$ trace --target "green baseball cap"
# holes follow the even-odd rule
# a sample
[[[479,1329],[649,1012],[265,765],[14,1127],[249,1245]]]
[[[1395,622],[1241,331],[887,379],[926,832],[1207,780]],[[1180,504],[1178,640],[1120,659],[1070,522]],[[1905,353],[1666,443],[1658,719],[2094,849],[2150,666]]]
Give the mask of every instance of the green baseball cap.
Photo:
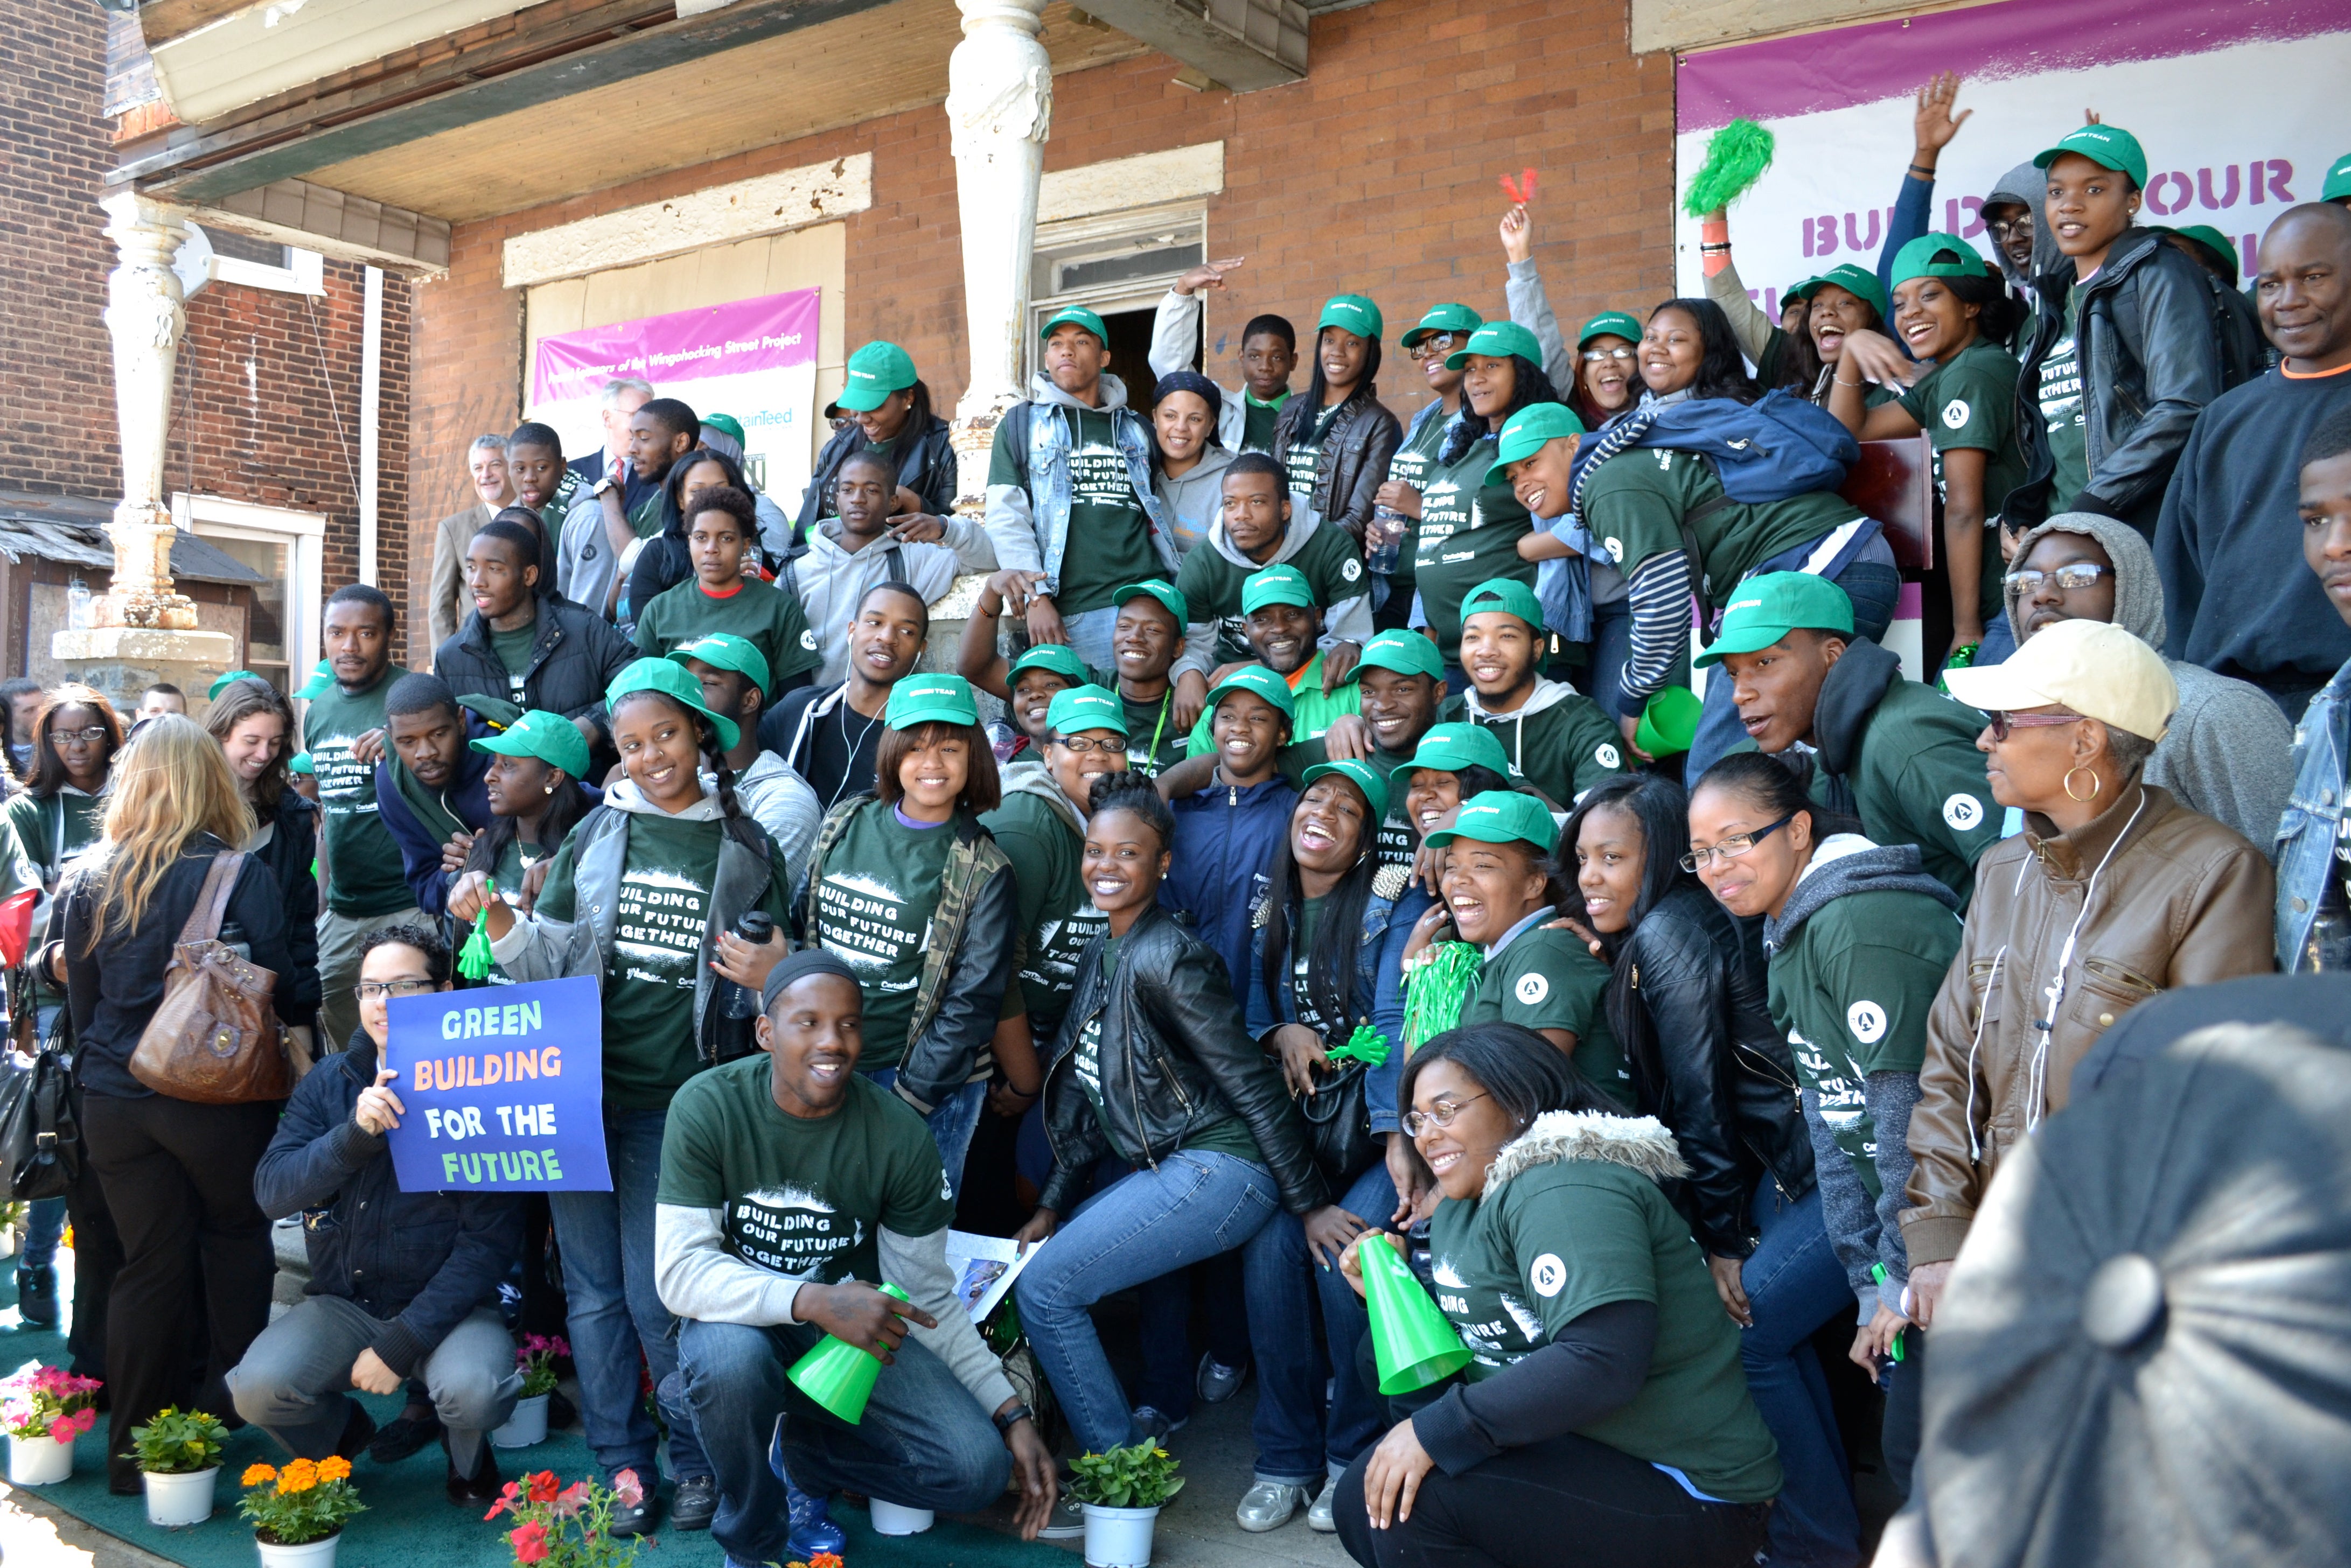
[[[1424,841],[1432,847],[1441,847],[1459,838],[1489,843],[1527,842],[1548,855],[1556,844],[1558,828],[1548,810],[1537,797],[1514,791],[1487,791],[1459,806],[1452,827],[1429,833]]]
[[[2334,162],[2326,171],[2320,198],[2321,202],[2334,202],[2351,197],[2351,153],[2347,153]]]
[[[1445,675],[1442,654],[1431,639],[1419,632],[1404,628],[1393,628],[1377,634],[1364,647],[1356,665],[1357,671],[1368,667],[1386,669],[1401,674],[1428,676],[1441,680]]]
[[[1276,708],[1286,717],[1295,718],[1295,697],[1288,682],[1267,667],[1258,664],[1246,664],[1236,669],[1207,693],[1207,710],[1211,715],[1226,695],[1238,691],[1246,691],[1260,698]]]
[[[1058,327],[1064,324],[1075,324],[1097,337],[1098,342],[1107,346],[1107,329],[1101,317],[1093,311],[1082,306],[1072,306],[1061,308],[1047,319],[1040,329],[1040,339],[1050,339]]]
[[[2033,157],[2032,164],[2044,171],[2065,153],[2078,153],[2102,167],[2127,174],[2137,187],[2144,189],[2147,180],[2147,163],[2140,144],[2133,133],[2114,125],[2085,124],[2068,133],[2054,145]]]
[[[1457,302],[1447,302],[1435,306],[1425,315],[1415,327],[1405,331],[1399,339],[1400,346],[1406,348],[1414,348],[1429,337],[1444,333],[1471,333],[1482,324],[1482,318],[1474,309]]]
[[[2212,254],[2212,259],[2224,266],[2231,287],[2237,286],[2241,261],[2235,244],[2216,227],[2207,224],[2194,224],[2168,231],[2196,242]]]
[[[1987,275],[1984,259],[1972,244],[1959,236],[1944,232],[1929,232],[1905,244],[1895,256],[1890,277],[1895,286],[1921,277],[1980,277]],[[1958,260],[1938,262],[1933,257],[1945,251],[1952,253]]]
[[[1715,665],[1725,654],[1754,652],[1771,647],[1793,629],[1826,630],[1850,639],[1855,630],[1852,601],[1844,588],[1818,576],[1798,572],[1775,572],[1754,576],[1734,588],[1715,642],[1692,660],[1700,667]]]
[[[755,644],[741,637],[727,633],[708,633],[673,649],[666,657],[674,661],[695,659],[712,667],[739,673],[749,678],[764,695],[768,689],[771,671],[766,657]]]
[[[1472,334],[1467,345],[1446,358],[1445,367],[1448,369],[1464,369],[1469,356],[1500,357],[1515,355],[1540,365],[1543,358],[1539,342],[1531,330],[1512,321],[1484,322]]]
[[[1606,311],[1589,318],[1580,329],[1576,346],[1579,350],[1594,337],[1614,334],[1638,344],[1644,335],[1641,324],[1632,314],[1622,311]]]
[[[738,446],[743,445],[747,440],[744,426],[733,416],[721,412],[703,414],[699,421],[703,426],[715,428],[730,436]]]
[[[1458,774],[1472,766],[1482,767],[1507,778],[1510,765],[1499,738],[1486,727],[1468,721],[1437,724],[1424,734],[1415,753],[1405,766],[1409,770],[1427,770]]]
[[[307,751],[296,754],[290,758],[287,764],[289,773],[315,776],[315,764],[310,753]]]
[[[1377,305],[1365,295],[1343,294],[1327,299],[1317,324],[1318,332],[1324,327],[1336,327],[1364,338],[1378,340],[1384,332],[1384,317]]]
[[[590,763],[590,752],[586,740],[572,721],[545,711],[529,709],[500,732],[468,742],[475,751],[514,756],[531,756],[559,769],[577,781],[586,774]]]
[[[225,672],[212,682],[207,691],[207,701],[217,701],[225,689],[235,681],[248,680],[266,683],[266,680],[256,672],[249,670],[239,669]]]
[[[1478,585],[1462,600],[1460,612],[1463,623],[1478,613],[1505,612],[1523,620],[1539,637],[1543,634],[1545,622],[1540,603],[1530,585],[1514,578],[1498,577]]]
[[[1154,578],[1123,585],[1115,589],[1112,601],[1113,607],[1119,607],[1138,596],[1147,596],[1155,599],[1176,617],[1179,629],[1189,624],[1189,603],[1182,592],[1165,580]]]
[[[913,387],[918,378],[911,356],[899,345],[884,340],[873,340],[859,348],[848,359],[844,388],[833,407],[856,411],[870,411],[881,406],[893,393]],[[1092,325],[1100,327],[1098,317]]]
[[[893,687],[885,710],[885,723],[893,730],[903,731],[927,722],[968,725],[977,723],[977,701],[970,684],[960,676],[946,673],[925,672],[905,677]]]
[[[1301,776],[1301,784],[1310,788],[1320,777],[1336,774],[1354,783],[1366,799],[1374,832],[1370,836],[1375,836],[1377,825],[1386,817],[1390,790],[1388,781],[1374,768],[1359,758],[1318,763],[1306,769]]]
[[[699,681],[681,665],[665,658],[641,658],[622,669],[607,686],[606,701],[608,711],[626,696],[639,691],[652,691],[669,698],[711,720],[722,749],[731,750],[739,742],[740,732],[735,722],[714,711],[706,704]]]
[[[1287,605],[1312,608],[1319,607],[1313,590],[1303,573],[1292,564],[1281,563],[1252,573],[1244,582],[1241,601],[1242,611],[1245,615],[1270,605]]]
[[[1565,406],[1552,401],[1529,405],[1509,418],[1499,436],[1497,460],[1490,465],[1486,477],[1488,483],[1503,482],[1508,465],[1533,455],[1551,441],[1560,437],[1579,437],[1588,432],[1580,418]]]
[[[1084,684],[1055,693],[1048,708],[1048,726],[1054,733],[1066,734],[1108,729],[1125,738],[1130,732],[1123,703],[1114,693],[1099,685]]]
[[[1037,644],[1026,651],[1011,665],[1008,674],[1008,683],[1017,683],[1018,678],[1025,671],[1040,669],[1066,679],[1077,687],[1089,684],[1092,672],[1073,649],[1062,644]]]
[[[297,698],[308,701],[322,696],[336,686],[331,665],[327,659],[319,659],[309,679],[293,695]]]
[[[1881,319],[1887,316],[1887,296],[1876,273],[1858,265],[1847,263],[1805,280],[1794,292],[1798,297],[1810,301],[1822,286],[1834,285],[1861,298],[1870,305]]]

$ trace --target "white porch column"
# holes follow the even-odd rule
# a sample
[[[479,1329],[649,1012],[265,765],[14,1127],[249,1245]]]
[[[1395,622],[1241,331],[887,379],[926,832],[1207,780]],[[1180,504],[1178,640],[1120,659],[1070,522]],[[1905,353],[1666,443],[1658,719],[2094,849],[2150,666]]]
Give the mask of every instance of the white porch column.
[[[968,385],[957,406],[953,439],[959,467],[958,509],[974,514],[984,505],[986,474],[996,423],[1004,410],[1020,398],[1031,263],[1043,145],[1050,132],[1052,90],[1050,59],[1038,38],[1045,0],[958,0],[965,36],[952,53],[946,103],[957,174],[970,358]]]

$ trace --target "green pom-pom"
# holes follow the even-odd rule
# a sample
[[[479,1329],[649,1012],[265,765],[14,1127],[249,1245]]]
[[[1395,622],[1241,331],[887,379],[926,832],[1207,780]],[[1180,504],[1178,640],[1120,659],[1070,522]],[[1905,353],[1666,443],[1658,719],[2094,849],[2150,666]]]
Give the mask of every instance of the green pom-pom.
[[[1736,119],[1718,130],[1709,140],[1706,161],[1690,184],[1682,205],[1690,217],[1701,218],[1729,204],[1759,181],[1771,165],[1776,146],[1772,132],[1753,120]]]
[[[1458,1025],[1461,1012],[1482,976],[1482,956],[1477,945],[1463,941],[1440,942],[1434,950],[1434,957],[1407,977],[1406,1046],[1408,1052]]]

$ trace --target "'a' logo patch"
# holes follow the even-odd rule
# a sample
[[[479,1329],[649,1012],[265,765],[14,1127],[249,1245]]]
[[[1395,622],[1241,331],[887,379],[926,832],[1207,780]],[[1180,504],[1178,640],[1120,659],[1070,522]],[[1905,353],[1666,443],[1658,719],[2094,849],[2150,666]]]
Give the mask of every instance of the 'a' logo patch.
[[[1954,399],[1946,404],[1941,411],[1941,420],[1947,428],[1956,431],[1965,427],[1971,416],[1970,405],[1965,400]]]
[[[1538,1256],[1530,1269],[1530,1280],[1537,1293],[1545,1299],[1554,1298],[1564,1285],[1566,1273],[1562,1261],[1557,1254],[1548,1252]]]
[[[1940,812],[1947,824],[1956,831],[1965,832],[1972,829],[1983,820],[1984,812],[1981,804],[1972,795],[1959,792],[1947,798]]]
[[[799,639],[801,647],[806,650],[814,651],[818,646],[816,635],[811,628],[804,628]]]
[[[1610,537],[1603,541],[1613,563],[1621,566],[1624,560],[1625,551],[1620,539]]]
[[[1855,1002],[1849,1006],[1846,1016],[1849,1028],[1856,1039],[1866,1044],[1874,1044],[1883,1038],[1888,1026],[1888,1019],[1883,1008],[1874,1002],[1864,1000]]]
[[[1621,766],[1621,754],[1614,744],[1604,742],[1595,748],[1595,759],[1604,767],[1614,769]]]
[[[1520,977],[1515,984],[1514,994],[1520,1002],[1529,1005],[1540,1003],[1548,995],[1549,984],[1546,977],[1539,973],[1530,972]]]
[[[1362,577],[1364,568],[1360,560],[1351,557],[1343,562],[1341,569],[1343,577],[1352,583]]]

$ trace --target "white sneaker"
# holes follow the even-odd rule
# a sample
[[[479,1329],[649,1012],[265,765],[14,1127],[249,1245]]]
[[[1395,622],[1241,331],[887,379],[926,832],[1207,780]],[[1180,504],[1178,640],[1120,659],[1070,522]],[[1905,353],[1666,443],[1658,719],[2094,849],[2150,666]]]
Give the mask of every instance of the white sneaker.
[[[1333,1533],[1336,1529],[1334,1514],[1335,1495],[1338,1477],[1334,1475],[1329,1479],[1308,1510],[1307,1521],[1311,1530],[1322,1533]]]
[[[1254,1482],[1236,1508],[1236,1521],[1244,1532],[1261,1533],[1280,1528],[1293,1517],[1305,1499],[1305,1487],[1260,1480]]]

